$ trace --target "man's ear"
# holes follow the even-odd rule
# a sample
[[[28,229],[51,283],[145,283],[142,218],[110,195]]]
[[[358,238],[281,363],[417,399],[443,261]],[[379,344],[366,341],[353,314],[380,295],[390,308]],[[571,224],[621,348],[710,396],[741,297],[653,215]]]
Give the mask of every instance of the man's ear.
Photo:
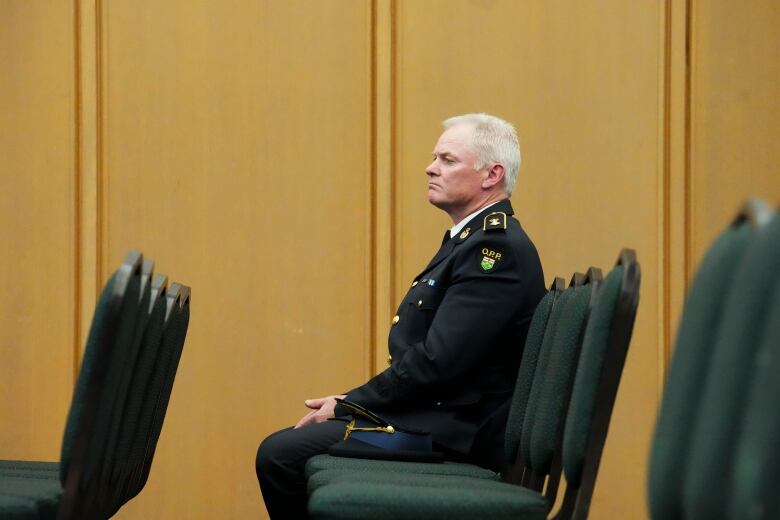
[[[504,178],[505,173],[503,165],[499,164],[494,164],[487,170],[487,174],[484,178],[482,182],[482,189],[489,189],[502,182]]]

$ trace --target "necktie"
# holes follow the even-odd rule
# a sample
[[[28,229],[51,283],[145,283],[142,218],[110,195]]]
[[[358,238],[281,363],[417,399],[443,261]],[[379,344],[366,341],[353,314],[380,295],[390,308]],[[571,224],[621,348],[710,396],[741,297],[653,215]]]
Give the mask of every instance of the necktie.
[[[442,246],[451,238],[450,235],[450,229],[447,229],[444,234],[442,242]]]

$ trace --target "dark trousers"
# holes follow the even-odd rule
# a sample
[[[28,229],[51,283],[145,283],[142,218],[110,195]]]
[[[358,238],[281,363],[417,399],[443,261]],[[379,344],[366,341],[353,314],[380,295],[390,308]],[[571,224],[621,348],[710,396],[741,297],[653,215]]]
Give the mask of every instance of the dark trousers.
[[[273,433],[262,442],[258,449],[256,460],[256,472],[265,504],[271,519],[298,519],[307,517],[307,503],[306,480],[304,473],[304,467],[307,460],[315,455],[327,452],[330,446],[343,439],[345,431],[345,422],[341,420],[330,420],[296,429],[289,428]]]
[[[330,420],[297,429],[289,428],[273,433],[263,441],[258,449],[256,460],[256,471],[267,510],[272,519],[292,519],[307,518],[307,483],[304,471],[305,464],[310,457],[327,452],[330,446],[343,439],[345,431],[346,420]],[[472,463],[501,472],[506,464],[503,452],[503,432],[505,425],[505,417],[503,421],[491,420],[483,427],[477,436],[471,454],[467,456],[456,452],[434,443],[435,450],[443,452],[446,460]]]

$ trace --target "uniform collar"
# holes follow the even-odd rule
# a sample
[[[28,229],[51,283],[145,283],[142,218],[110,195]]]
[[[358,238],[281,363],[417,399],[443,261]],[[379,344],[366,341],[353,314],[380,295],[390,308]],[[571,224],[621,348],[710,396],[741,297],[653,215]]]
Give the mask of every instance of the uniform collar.
[[[488,214],[499,212],[505,213],[507,216],[515,214],[514,213],[509,199],[505,199],[479,210],[477,214],[470,218],[465,224],[462,232],[458,235],[445,242],[433,258],[425,268],[415,279],[419,278],[424,273],[428,271],[452,253],[455,247],[472,236],[475,231],[483,229],[483,222]]]
[[[462,227],[458,231],[463,230],[458,236],[451,231],[452,242],[461,243],[470,237],[475,231],[483,229],[483,221],[485,216],[492,213],[503,213],[508,216],[514,214],[513,208],[509,199],[504,199],[495,203],[485,207],[470,215],[457,225]]]
[[[456,235],[476,216],[485,210],[503,201],[496,201],[473,212],[464,218],[455,225],[450,229],[450,238]]]

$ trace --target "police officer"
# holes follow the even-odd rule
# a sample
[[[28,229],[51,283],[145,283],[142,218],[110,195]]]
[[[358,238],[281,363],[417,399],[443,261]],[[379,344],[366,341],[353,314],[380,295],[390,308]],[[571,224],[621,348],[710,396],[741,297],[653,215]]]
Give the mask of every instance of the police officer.
[[[542,267],[535,247],[513,215],[510,201],[521,159],[516,133],[510,123],[486,114],[468,114],[444,120],[445,130],[435,146],[432,163],[426,168],[429,202],[449,215],[454,225],[446,234],[440,248],[428,265],[415,277],[393,320],[389,336],[389,367],[364,384],[343,395],[333,395],[304,401],[310,411],[293,427],[274,433],[262,442],[257,454],[256,469],[266,507],[272,518],[298,518],[306,516],[306,485],[303,468],[309,457],[325,451],[344,436],[344,422],[327,420],[335,416],[336,398],[345,398],[411,429],[431,432],[435,448],[450,459],[471,462],[496,470],[503,469],[503,436],[511,397],[527,331],[534,309],[545,292]]]

